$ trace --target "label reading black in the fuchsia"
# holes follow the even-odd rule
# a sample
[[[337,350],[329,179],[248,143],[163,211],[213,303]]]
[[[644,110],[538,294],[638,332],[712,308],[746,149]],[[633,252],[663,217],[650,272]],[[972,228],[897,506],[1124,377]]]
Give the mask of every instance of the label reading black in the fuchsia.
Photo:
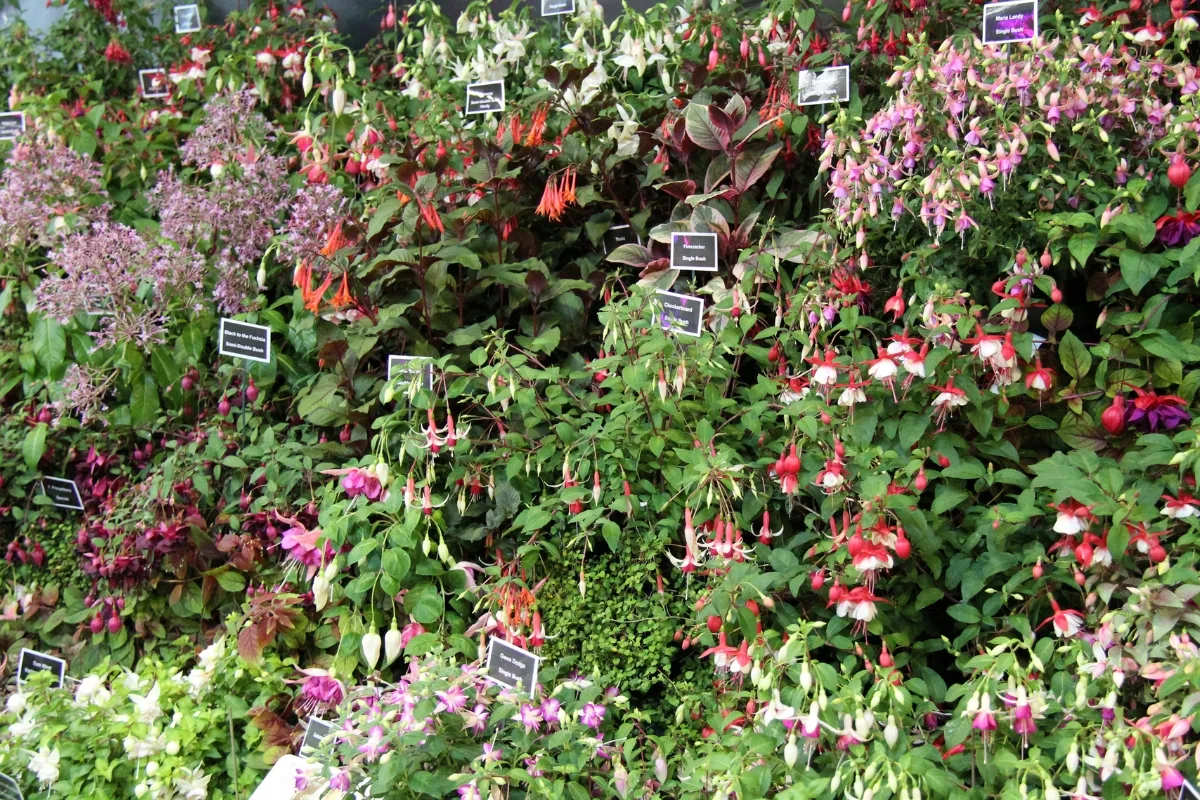
[[[271,363],[271,332],[270,327],[223,318],[220,320],[219,339],[219,354],[262,363]]]

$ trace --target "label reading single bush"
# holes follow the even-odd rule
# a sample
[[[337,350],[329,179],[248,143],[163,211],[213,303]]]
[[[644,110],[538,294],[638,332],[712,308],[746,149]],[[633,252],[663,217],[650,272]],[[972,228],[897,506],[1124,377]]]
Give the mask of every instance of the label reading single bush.
[[[42,491],[55,507],[83,511],[84,507],[78,487],[74,480],[52,477],[46,477],[41,480]]]
[[[521,648],[497,638],[493,637],[489,644],[486,666],[489,679],[508,688],[520,688],[530,694],[536,683],[539,661],[539,657]]]
[[[139,88],[143,98],[160,98],[169,96],[169,87],[166,71],[160,68],[144,69],[138,71]]]
[[[25,132],[26,125],[24,112],[5,112],[0,114],[0,140],[14,140]]]
[[[408,356],[388,355],[388,372],[387,379],[390,383],[395,378],[400,377],[402,382],[409,381],[419,372],[421,376],[420,386],[428,391],[433,391],[434,373],[432,358],[417,356]]]
[[[850,81],[848,65],[818,70],[800,70],[798,82],[798,104],[802,106],[848,102],[850,98],[849,87]]]
[[[466,89],[466,105],[465,114],[472,115],[500,112],[504,110],[505,99],[505,87],[503,81],[469,83]]]
[[[271,332],[269,327],[222,318],[220,322],[219,337],[219,354],[262,363],[271,363]]]
[[[716,271],[718,267],[717,251],[718,247],[717,233],[676,232],[672,234],[670,252],[670,268],[697,271]]]
[[[702,331],[704,304],[703,298],[674,293],[659,289],[658,294],[662,307],[661,320],[663,328],[683,335],[699,337]]]
[[[176,34],[185,34],[200,31],[202,27],[200,19],[198,4],[176,5],[173,10],[174,16],[175,28]]]
[[[574,13],[576,9],[575,0],[541,0],[541,14],[543,17]]]
[[[36,673],[48,671],[53,673],[57,676],[54,687],[62,687],[65,676],[66,661],[51,655],[27,649],[22,649],[19,656],[17,675],[18,686],[22,685],[29,677]]]
[[[612,226],[605,233],[603,239],[604,251],[606,255],[610,253],[620,246],[626,244],[640,244],[639,238],[629,224],[622,224]]]
[[[334,723],[314,717],[310,717],[307,722],[305,733],[299,751],[302,756],[319,747],[322,741],[334,728]]]
[[[983,40],[984,44],[999,44],[1032,41],[1038,34],[1038,0],[1013,0],[1009,2],[988,3],[984,7]]]

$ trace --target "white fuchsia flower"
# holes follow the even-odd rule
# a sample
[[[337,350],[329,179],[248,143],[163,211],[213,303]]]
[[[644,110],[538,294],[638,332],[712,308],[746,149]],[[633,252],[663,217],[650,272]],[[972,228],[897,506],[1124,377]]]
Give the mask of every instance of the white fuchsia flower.
[[[1161,514],[1177,520],[1195,517],[1200,513],[1200,501],[1185,491],[1181,490],[1176,498],[1165,494],[1161,496],[1165,503]]]
[[[59,768],[60,754],[57,748],[51,749],[43,745],[36,753],[31,753],[29,768],[43,784],[51,784],[58,780],[60,772]]]

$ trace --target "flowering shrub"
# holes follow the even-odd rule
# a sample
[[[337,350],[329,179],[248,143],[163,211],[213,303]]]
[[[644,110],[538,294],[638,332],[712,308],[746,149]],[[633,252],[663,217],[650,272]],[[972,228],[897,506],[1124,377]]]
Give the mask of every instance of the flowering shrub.
[[[1192,18],[1180,2],[1043,13],[1039,39],[1002,48],[978,42],[975,5],[847,3],[838,21],[821,6],[655,8],[610,22],[588,1],[556,31],[518,7],[496,15],[479,3],[452,21],[427,2],[383,11],[380,35],[361,51],[347,46],[325,13],[268,3],[165,45],[170,96],[160,101],[133,93],[149,18],[96,2],[73,6],[68,31],[99,31],[94,85],[73,78],[75,45],[44,57],[14,30],[1,63],[31,124],[0,174],[6,350],[0,350],[3,533],[13,581],[2,638],[64,649],[80,671],[108,657],[129,665],[180,633],[200,639],[236,608],[228,657],[268,685],[253,713],[263,766],[294,746],[298,720],[314,712],[346,722],[303,780],[314,794],[400,784],[433,794],[888,797],[1152,795],[1177,792],[1192,760],[1197,447],[1194,313],[1200,188]],[[478,659],[494,637],[543,655],[543,684],[529,699],[485,687]],[[60,514],[35,489],[43,475],[75,479],[84,505],[73,543],[79,569],[44,572]],[[216,353],[217,318],[231,316],[272,329],[272,363],[251,365]],[[833,107],[797,106],[792,72],[850,65],[850,101]],[[712,234],[717,268],[707,274],[671,268],[672,237]],[[503,114],[464,115],[467,83],[504,80]],[[660,291],[702,299],[697,330],[681,331]]]

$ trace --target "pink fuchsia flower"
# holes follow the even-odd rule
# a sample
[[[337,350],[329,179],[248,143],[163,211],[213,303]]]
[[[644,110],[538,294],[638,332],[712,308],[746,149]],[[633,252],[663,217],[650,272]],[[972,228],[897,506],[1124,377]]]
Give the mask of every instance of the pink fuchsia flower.
[[[1056,635],[1060,638],[1072,638],[1079,632],[1083,624],[1083,614],[1075,609],[1062,609],[1052,596],[1050,602],[1054,613],[1043,621],[1038,627],[1039,629],[1048,623],[1052,623]]]
[[[518,719],[527,732],[539,732],[543,721],[540,710],[537,706],[526,703],[521,706],[518,712]]]
[[[481,704],[476,704],[472,710],[468,711],[464,711],[462,715],[464,727],[476,735],[480,735],[486,730],[486,726],[489,715],[487,708]]]
[[[483,800],[482,794],[474,780],[458,788],[457,792],[461,800]]]
[[[580,711],[580,720],[586,726],[598,730],[602,725],[607,712],[606,707],[602,705],[593,703],[586,703]]]
[[[467,701],[467,697],[461,686],[453,685],[446,690],[435,692],[438,701],[435,707],[435,712],[444,712],[457,713],[461,711],[466,707]]]
[[[540,713],[547,726],[552,728],[561,726],[565,722],[566,716],[560,702],[554,698],[547,698],[542,703],[540,707]]]
[[[350,792],[350,778],[349,773],[345,770],[340,769],[335,771],[329,782],[329,789],[337,791]]]
[[[946,418],[955,408],[959,408],[968,404],[968,399],[965,391],[954,386],[953,379],[949,379],[944,387],[932,387],[938,393],[931,404],[934,410],[934,416],[938,423],[939,432],[944,428]]]
[[[497,762],[502,758],[503,750],[490,742],[485,742],[482,746],[482,751],[478,759],[482,759],[485,763],[492,762]]]
[[[313,668],[299,670],[307,677],[303,682],[302,693],[302,705],[309,709],[319,706],[332,707],[339,705],[344,697],[345,692],[344,685],[326,670]]]
[[[866,627],[875,617],[877,613],[877,602],[884,602],[882,598],[872,594],[869,588],[865,586],[858,586],[853,589],[842,591],[836,601],[831,597],[828,606],[836,605],[837,615],[841,617],[849,617],[855,620],[855,630],[865,631]]]
[[[685,556],[683,560],[678,560],[668,553],[668,559],[684,573],[689,573],[695,571],[702,560],[701,551],[692,519],[692,513],[690,507],[686,507],[684,516]]]
[[[385,729],[382,726],[376,725],[369,729],[367,740],[357,748],[359,753],[363,754],[368,762],[374,761],[389,750],[390,746],[386,739]]]
[[[810,358],[806,359],[813,367],[811,378],[811,382],[818,387],[821,392],[826,393],[837,383],[840,366],[836,361],[837,354],[835,350],[827,349],[823,359]]]

